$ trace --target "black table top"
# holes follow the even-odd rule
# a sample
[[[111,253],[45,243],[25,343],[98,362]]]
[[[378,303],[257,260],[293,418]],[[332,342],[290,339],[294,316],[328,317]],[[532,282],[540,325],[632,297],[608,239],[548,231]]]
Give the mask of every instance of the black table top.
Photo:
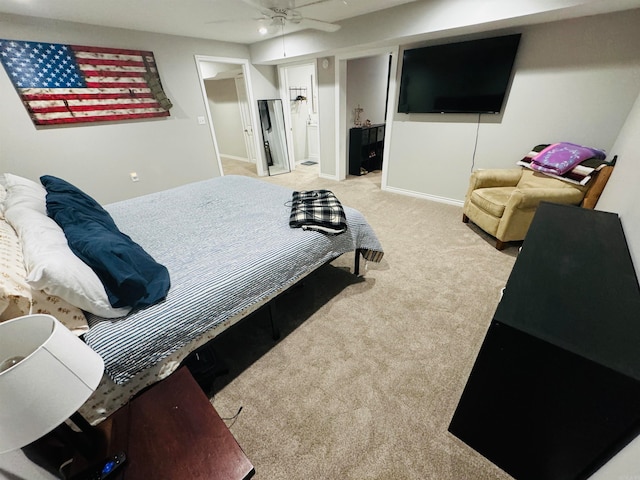
[[[616,214],[551,203],[542,203],[538,209],[506,286],[505,293],[496,311],[494,319],[634,378],[640,381],[640,290],[620,219]]]

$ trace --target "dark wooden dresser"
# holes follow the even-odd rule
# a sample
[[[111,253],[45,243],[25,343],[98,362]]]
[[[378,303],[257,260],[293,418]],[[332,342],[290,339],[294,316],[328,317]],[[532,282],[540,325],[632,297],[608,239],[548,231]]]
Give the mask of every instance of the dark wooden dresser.
[[[640,289],[619,217],[615,214],[543,202],[538,210],[513,269],[448,430],[518,480],[562,480],[587,478],[640,432]]]

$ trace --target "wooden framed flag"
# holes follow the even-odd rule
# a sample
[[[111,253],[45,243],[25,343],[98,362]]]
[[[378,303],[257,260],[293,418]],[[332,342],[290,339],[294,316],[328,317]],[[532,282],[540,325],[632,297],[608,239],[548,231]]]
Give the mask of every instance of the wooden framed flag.
[[[153,53],[145,51],[58,44],[53,43],[6,40],[0,39],[0,59],[11,80],[35,125],[69,124],[83,122],[116,121],[170,116],[168,111],[172,106],[162,89]]]

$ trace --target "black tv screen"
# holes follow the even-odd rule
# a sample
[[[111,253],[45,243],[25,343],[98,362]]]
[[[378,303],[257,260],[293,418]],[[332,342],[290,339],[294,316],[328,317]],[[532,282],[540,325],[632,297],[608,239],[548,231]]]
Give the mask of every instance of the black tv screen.
[[[521,35],[511,35],[404,50],[398,109],[399,113],[500,113],[503,104]]]

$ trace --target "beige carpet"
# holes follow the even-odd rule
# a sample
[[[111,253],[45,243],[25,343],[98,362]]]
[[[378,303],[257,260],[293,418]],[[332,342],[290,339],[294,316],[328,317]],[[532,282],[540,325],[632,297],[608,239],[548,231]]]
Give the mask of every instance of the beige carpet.
[[[261,312],[220,338],[216,350],[231,367],[231,373],[215,380],[211,401],[222,417],[232,417],[242,405],[243,409],[235,421],[226,422],[256,468],[256,480],[295,479],[447,479],[464,480],[512,478],[446,431],[517,253],[517,245],[500,252],[493,247],[494,240],[471,225],[461,223],[461,208],[381,191],[379,171],[341,182],[319,179],[317,166],[302,166],[293,173],[263,179],[294,189],[330,188],[344,204],[361,210],[377,233],[386,253],[381,264],[368,264],[360,279],[351,274],[353,255],[345,256],[322,268],[276,302],[276,312],[283,332],[280,341],[272,341],[266,314]],[[251,173],[240,165],[240,170],[225,163],[225,173]]]

